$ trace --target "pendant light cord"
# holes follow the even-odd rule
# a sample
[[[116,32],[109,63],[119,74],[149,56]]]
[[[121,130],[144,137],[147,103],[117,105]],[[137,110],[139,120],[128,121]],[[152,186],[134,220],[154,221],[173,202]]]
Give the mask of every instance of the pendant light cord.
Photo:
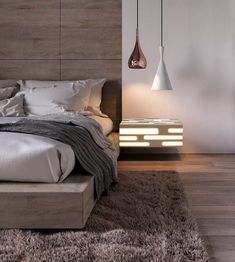
[[[160,5],[161,12],[161,16],[160,20],[161,18],[160,25],[161,23],[161,27],[160,32],[161,30],[160,35],[160,42],[162,47],[163,45],[163,0],[159,0],[161,1],[161,7]]]
[[[139,29],[139,0],[137,0],[137,32]]]
[[[137,0],[137,19],[136,23],[137,21],[136,28],[136,40],[140,39],[139,38],[139,0]]]

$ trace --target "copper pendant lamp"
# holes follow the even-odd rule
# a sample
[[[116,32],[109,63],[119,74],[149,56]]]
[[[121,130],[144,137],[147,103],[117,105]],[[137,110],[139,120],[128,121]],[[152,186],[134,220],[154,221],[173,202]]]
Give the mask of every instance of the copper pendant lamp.
[[[130,69],[145,69],[147,66],[147,61],[140,46],[139,35],[139,0],[137,0],[137,21],[136,36],[136,40],[135,44],[134,49],[128,61],[128,65]]]

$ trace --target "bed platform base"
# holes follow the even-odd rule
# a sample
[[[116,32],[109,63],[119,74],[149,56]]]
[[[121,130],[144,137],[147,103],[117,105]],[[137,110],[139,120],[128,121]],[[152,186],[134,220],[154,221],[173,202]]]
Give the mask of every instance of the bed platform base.
[[[17,183],[13,182],[5,183],[0,183],[0,228],[41,229],[80,229],[84,227],[89,216],[94,206],[96,201],[94,197],[94,176],[84,176],[70,175],[63,183],[57,184],[27,183]]]

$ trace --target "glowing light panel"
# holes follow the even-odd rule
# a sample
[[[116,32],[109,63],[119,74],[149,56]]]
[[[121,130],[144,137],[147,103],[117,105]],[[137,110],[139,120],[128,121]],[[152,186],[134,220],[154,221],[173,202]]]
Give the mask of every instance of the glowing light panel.
[[[168,131],[168,133],[183,133],[183,128],[169,128]]]
[[[170,146],[168,147],[173,146],[183,146],[183,142],[181,141],[163,141],[162,144],[162,146],[166,146],[164,147]]]
[[[159,135],[153,136],[149,135],[145,135],[144,138],[144,140],[182,140],[183,138],[183,136],[181,135]]]
[[[123,135],[157,135],[159,133],[159,129],[157,128],[120,128],[120,134]]]
[[[137,141],[138,140],[137,136],[119,136],[119,140],[122,141]]]
[[[122,147],[149,147],[150,145],[150,143],[148,142],[121,142],[118,144]]]

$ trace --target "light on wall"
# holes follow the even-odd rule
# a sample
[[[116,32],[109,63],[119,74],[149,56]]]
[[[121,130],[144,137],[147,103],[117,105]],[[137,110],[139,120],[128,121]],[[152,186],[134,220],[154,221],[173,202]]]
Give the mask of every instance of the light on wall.
[[[163,34],[163,0],[159,0],[161,1],[161,8],[160,6],[161,11],[160,14],[161,12],[160,18],[161,16],[161,23],[160,21],[161,26],[160,41],[160,60],[155,78],[152,86],[152,90],[172,90],[172,88],[171,83],[169,78],[164,60],[164,53]]]
[[[139,35],[139,0],[137,0],[137,19],[136,36],[136,40],[135,44],[134,49],[128,61],[128,65],[130,69],[145,69],[147,66],[147,61],[140,46]]]

